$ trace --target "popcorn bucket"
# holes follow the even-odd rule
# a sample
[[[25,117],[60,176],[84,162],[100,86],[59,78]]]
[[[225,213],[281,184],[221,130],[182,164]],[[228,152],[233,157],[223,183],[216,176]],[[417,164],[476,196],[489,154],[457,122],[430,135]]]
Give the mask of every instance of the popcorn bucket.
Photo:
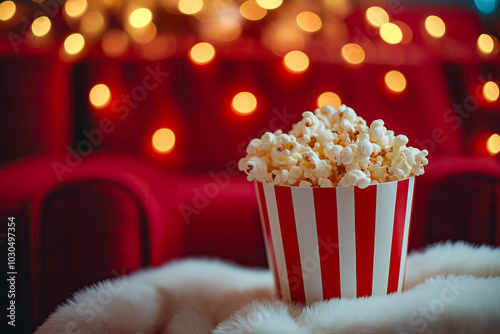
[[[276,286],[280,298],[289,302],[299,302],[307,304],[332,298],[359,297],[388,294],[402,291],[406,264],[415,177],[402,180],[372,185],[362,189],[351,187],[327,188],[294,187],[278,186],[256,182],[256,189],[269,264],[274,274]]]

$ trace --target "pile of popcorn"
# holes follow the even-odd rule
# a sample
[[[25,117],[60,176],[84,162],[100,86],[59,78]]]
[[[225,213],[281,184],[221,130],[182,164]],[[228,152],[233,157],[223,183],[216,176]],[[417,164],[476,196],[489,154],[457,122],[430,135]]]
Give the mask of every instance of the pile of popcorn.
[[[333,107],[326,105],[312,112],[307,111],[302,114],[303,119],[294,125],[287,135],[281,130],[265,133],[262,137],[251,140],[246,150],[247,155],[239,161],[238,166],[240,170],[245,172],[249,181],[255,180],[276,185],[310,187],[341,187],[356,186],[363,189],[371,184],[393,181],[423,174],[427,159],[428,151],[406,146],[408,139],[404,134],[395,136],[393,131],[386,129],[382,120],[374,120],[369,127],[365,120],[357,115],[353,109],[342,104],[336,112]]]

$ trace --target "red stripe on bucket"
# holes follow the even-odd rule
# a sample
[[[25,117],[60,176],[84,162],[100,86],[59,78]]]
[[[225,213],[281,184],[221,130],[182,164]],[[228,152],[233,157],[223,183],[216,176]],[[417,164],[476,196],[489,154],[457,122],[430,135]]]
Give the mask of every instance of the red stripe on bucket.
[[[336,188],[314,188],[313,191],[315,210],[316,224],[318,239],[319,255],[321,266],[321,275],[323,294],[323,299],[338,298],[341,296],[340,278],[340,270],[338,244],[338,220],[337,213]]]
[[[291,299],[295,301],[299,301],[305,303],[305,293],[302,274],[301,260],[299,248],[292,196],[290,187],[275,187],[275,191],[279,218],[286,265],[288,275]]]
[[[274,275],[275,280],[275,284],[280,300],[282,297],[281,288],[280,283],[278,278],[278,274],[275,256],[274,247],[272,240],[272,235],[271,235],[269,218],[263,185],[261,182],[257,182],[258,190],[258,197],[260,201],[263,216],[264,224],[264,232],[267,238],[268,245],[270,254],[271,263],[267,264],[272,268]]]
[[[355,188],[354,192],[355,210],[355,229],[356,251],[356,276],[364,279],[357,280],[356,297],[370,296],[372,292],[373,265],[375,236],[377,187],[374,186],[363,189]]]
[[[393,233],[390,262],[387,294],[397,292],[399,279],[404,279],[399,277],[403,242],[407,202],[408,198],[409,178],[398,182],[395,211]]]

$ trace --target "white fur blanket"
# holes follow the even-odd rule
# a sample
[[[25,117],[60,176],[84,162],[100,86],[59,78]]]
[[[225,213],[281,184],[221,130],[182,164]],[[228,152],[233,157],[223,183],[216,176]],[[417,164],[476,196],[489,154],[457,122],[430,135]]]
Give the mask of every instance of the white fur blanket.
[[[427,248],[424,252],[411,254],[408,258],[405,290],[402,294],[354,299],[334,299],[316,303],[309,307],[288,304],[272,298],[273,279],[270,271],[244,268],[218,261],[202,259],[189,259],[168,264],[161,268],[145,270],[126,277],[102,282],[78,292],[69,300],[57,309],[38,330],[35,334],[84,333],[125,333],[192,334],[315,333],[500,333],[500,250],[484,246],[476,248],[463,243],[447,243]]]

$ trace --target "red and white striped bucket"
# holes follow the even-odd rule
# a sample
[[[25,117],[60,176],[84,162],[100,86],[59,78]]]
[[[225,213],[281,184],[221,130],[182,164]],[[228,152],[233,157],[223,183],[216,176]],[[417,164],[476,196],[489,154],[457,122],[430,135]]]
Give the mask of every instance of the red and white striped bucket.
[[[256,182],[256,187],[262,224],[269,264],[272,268],[278,293],[283,300],[310,304],[317,301],[333,298],[381,295],[402,291],[405,271],[415,177],[403,180],[373,185],[360,189],[356,187],[320,188],[278,186]]]

